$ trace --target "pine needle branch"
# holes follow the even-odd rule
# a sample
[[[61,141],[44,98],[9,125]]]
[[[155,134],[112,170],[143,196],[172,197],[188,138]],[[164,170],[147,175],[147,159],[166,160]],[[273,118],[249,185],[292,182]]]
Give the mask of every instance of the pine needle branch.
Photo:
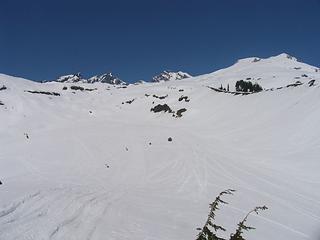
[[[215,213],[216,210],[219,210],[218,206],[220,205],[218,204],[229,204],[221,199],[223,195],[227,195],[232,194],[236,191],[232,189],[228,189],[223,191],[222,191],[210,205],[209,203],[210,210],[205,224],[203,227],[198,235],[196,240],[226,240],[223,238],[221,238],[216,235],[217,230],[226,231],[226,229],[221,226],[214,224],[213,222],[215,219],[216,214]],[[213,228],[213,233],[209,228],[209,227]]]
[[[260,206],[256,207],[252,210],[248,212],[244,219],[240,222],[238,224],[238,228],[237,228],[235,233],[230,235],[230,240],[245,240],[242,235],[244,230],[247,231],[255,229],[254,227],[249,226],[245,225],[246,222],[250,214],[253,213],[259,214],[259,211],[263,211],[269,209],[265,206]]]

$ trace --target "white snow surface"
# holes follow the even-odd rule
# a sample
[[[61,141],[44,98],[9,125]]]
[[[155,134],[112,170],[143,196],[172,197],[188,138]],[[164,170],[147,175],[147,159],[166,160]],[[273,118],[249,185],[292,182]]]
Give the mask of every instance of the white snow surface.
[[[269,209],[260,214],[249,216],[248,224],[257,228],[245,234],[246,239],[268,240],[273,239],[318,239],[320,234],[320,73],[318,68],[287,58],[286,53],[278,56],[257,61],[253,58],[241,60],[231,67],[209,74],[178,81],[172,81],[150,84],[130,85],[126,88],[99,83],[77,85],[98,89],[93,91],[62,90],[63,85],[68,87],[72,84],[55,82],[39,83],[0,74],[0,88],[3,84],[8,88],[0,91],[0,101],[5,105],[0,105],[0,179],[3,183],[0,187],[0,240],[63,239],[73,240],[89,239],[154,240],[195,239],[198,232],[195,228],[203,226],[209,210],[208,206],[221,190],[232,188],[237,190],[236,194],[223,198],[230,204],[224,205],[217,212],[217,222],[228,230],[219,236],[228,237],[236,228],[239,221],[255,206],[267,205]],[[245,96],[217,92],[207,88],[230,85],[233,89],[236,81],[247,78],[256,81],[265,89],[275,89]],[[181,108],[187,109],[181,118],[174,118],[170,113],[154,113],[149,110],[158,103],[166,103],[175,111]],[[55,96],[30,93],[26,90],[57,92],[61,96]],[[181,95],[189,97],[190,102],[177,101]],[[295,87],[284,87],[301,80],[302,85]],[[160,96],[169,95],[164,99],[153,98],[153,94]],[[309,80],[315,80],[314,85],[309,87]],[[134,99],[131,105],[125,102]]]

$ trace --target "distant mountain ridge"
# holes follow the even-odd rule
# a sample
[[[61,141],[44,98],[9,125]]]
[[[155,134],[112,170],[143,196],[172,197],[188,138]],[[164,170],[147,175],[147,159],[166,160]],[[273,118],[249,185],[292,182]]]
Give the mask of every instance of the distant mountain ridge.
[[[56,82],[67,83],[106,83],[114,85],[126,85],[127,83],[111,73],[112,72],[99,75],[95,75],[87,79],[82,77],[81,73],[79,72],[80,73],[64,75],[59,77],[55,80]],[[180,71],[176,72],[170,71],[164,71],[158,75],[154,76],[151,81],[152,82],[172,81],[184,79],[192,77],[191,75],[185,72]],[[136,83],[141,84],[145,83],[146,82],[141,80]]]
[[[127,84],[126,82],[115,76],[111,73],[106,73],[101,75],[97,75],[93,76],[88,79],[83,78],[80,72],[76,74],[73,74],[61,76],[56,80],[55,79],[56,82],[69,83],[95,83],[99,82],[102,83],[106,83],[114,85],[123,85]]]

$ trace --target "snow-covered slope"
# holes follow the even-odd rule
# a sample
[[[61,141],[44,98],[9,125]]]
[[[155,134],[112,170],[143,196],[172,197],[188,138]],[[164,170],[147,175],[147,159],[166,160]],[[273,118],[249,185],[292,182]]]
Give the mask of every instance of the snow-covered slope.
[[[189,74],[181,71],[175,72],[168,71],[164,71],[158,75],[154,77],[153,76],[152,82],[156,82],[167,81],[179,80],[188,78],[193,77]]]
[[[224,198],[230,203],[217,212],[217,222],[227,228],[226,237],[235,230],[238,222],[255,206],[266,204],[270,209],[257,216],[252,215],[247,222],[258,229],[246,233],[246,239],[268,240],[273,239],[318,239],[320,223],[320,157],[320,73],[316,68],[281,55],[253,62],[254,58],[241,60],[233,66],[210,74],[178,81],[168,81],[157,84],[143,84],[120,87],[97,83],[90,84],[92,91],[71,90],[68,85],[52,82],[42,84],[0,74],[0,86],[5,85],[6,89],[0,91],[0,101],[5,105],[0,105],[0,179],[3,183],[0,187],[0,239],[76,239],[151,239],[155,240],[194,239],[197,233],[196,228],[202,226],[208,213],[208,205],[220,191],[229,188],[238,190],[234,196]],[[266,88],[271,90],[249,95],[236,95],[214,91],[207,86],[216,87],[229,84],[232,89],[236,81],[250,77]],[[168,104],[173,111],[183,108],[187,110],[180,119],[168,113],[154,113],[149,110],[159,103]],[[285,87],[299,80],[302,84]],[[76,83],[86,89],[89,84]],[[68,90],[62,90],[62,86],[68,86]],[[178,99],[187,96],[188,101]],[[61,95],[49,95],[56,92]],[[311,86],[310,80],[315,80]]]
[[[276,56],[264,59],[255,57],[238,60],[235,64],[230,67],[220,70],[210,74],[200,76],[196,79],[200,79],[203,83],[214,84],[217,88],[222,84],[225,88],[228,83],[230,86],[230,90],[234,90],[235,83],[239,80],[244,80],[258,83],[265,89],[282,87],[299,81],[303,83],[306,83],[318,76],[319,76],[320,70],[318,67],[314,67],[304,63],[297,61],[297,59],[287,54],[284,53]],[[212,81],[214,79],[214,83]]]

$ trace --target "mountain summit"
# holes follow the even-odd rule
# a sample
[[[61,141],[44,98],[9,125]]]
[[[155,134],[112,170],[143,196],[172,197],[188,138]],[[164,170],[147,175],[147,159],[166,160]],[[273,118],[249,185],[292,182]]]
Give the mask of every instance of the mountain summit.
[[[153,76],[152,82],[170,81],[175,80],[179,80],[192,77],[190,74],[180,71],[176,72],[164,71],[158,75],[154,77]]]
[[[87,80],[88,83],[94,83],[98,82],[103,83],[107,83],[117,85],[127,84],[126,83],[117,77],[115,76],[111,73],[105,73],[107,74],[97,75],[92,77]]]
[[[82,78],[81,73],[76,73],[78,74],[74,74],[61,76],[56,80],[56,82],[71,83],[96,83],[98,82],[103,83],[107,83],[115,85],[120,85],[127,84],[119,78],[115,76],[111,73],[107,73],[100,75],[96,75],[88,79]]]
[[[77,73],[77,74],[64,75],[59,77],[56,81],[59,82],[68,83],[83,82],[85,79],[82,78],[81,73]]]
[[[269,57],[267,58],[251,57],[240,59],[236,62],[239,63],[256,63],[262,61],[275,61],[283,63],[284,62],[298,62],[297,58],[294,57],[286,53],[281,53],[281,54],[274,56]]]

